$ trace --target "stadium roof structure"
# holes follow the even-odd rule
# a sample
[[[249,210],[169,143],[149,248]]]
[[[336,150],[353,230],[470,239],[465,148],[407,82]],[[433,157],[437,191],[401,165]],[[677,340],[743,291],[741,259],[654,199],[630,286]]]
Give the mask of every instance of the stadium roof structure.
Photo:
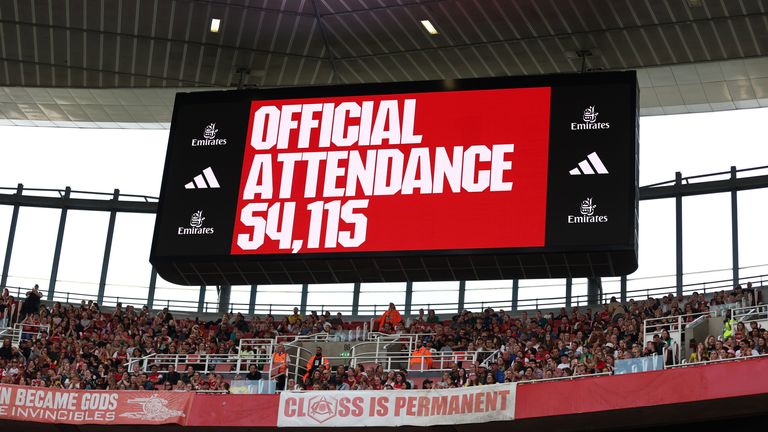
[[[0,2],[0,124],[83,127],[168,128],[175,92],[202,89],[322,85],[637,69],[641,88],[641,115],[659,115],[768,106],[768,0],[673,0],[289,0],[277,1],[237,0],[36,0]],[[427,19],[437,34],[430,34],[422,21]],[[215,20],[219,20],[217,33],[211,30]]]

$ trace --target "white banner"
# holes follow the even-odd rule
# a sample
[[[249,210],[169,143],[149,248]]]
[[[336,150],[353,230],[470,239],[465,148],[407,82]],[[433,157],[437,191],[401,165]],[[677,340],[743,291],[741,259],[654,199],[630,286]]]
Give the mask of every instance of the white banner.
[[[424,426],[513,420],[515,412],[516,385],[512,383],[467,388],[431,390],[347,391],[281,392],[278,417],[278,427],[389,426]]]

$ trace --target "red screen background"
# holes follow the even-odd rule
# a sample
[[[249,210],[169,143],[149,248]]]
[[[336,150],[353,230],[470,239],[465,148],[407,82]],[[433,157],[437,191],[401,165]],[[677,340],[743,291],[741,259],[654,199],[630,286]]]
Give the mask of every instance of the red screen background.
[[[280,106],[290,104],[358,102],[369,101],[398,100],[401,110],[405,99],[417,99],[414,132],[423,136],[421,144],[317,148],[319,132],[314,129],[309,149],[295,149],[299,130],[292,131],[289,149],[279,150],[275,148],[265,151],[273,156],[274,196],[268,203],[291,201],[297,202],[292,238],[306,241],[309,223],[308,203],[320,200],[370,199],[368,208],[361,211],[368,219],[367,240],[357,248],[325,248],[322,240],[320,249],[301,248],[300,253],[462,250],[507,248],[542,247],[545,243],[546,205],[550,110],[550,87],[483,90],[283,100],[253,101],[241,176],[235,225],[232,240],[232,254],[286,254],[291,252],[278,249],[278,242],[267,238],[265,244],[256,250],[242,250],[236,242],[238,235],[251,233],[252,229],[239,221],[243,206],[259,200],[243,200],[243,193],[254,155],[259,151],[250,146],[254,112],[264,105]],[[364,158],[366,150],[396,148],[404,152],[406,161],[412,147],[446,147],[450,156],[454,146],[488,145],[490,149],[495,144],[514,144],[514,152],[504,160],[512,160],[512,169],[505,173],[504,180],[514,183],[511,191],[470,193],[463,190],[459,193],[452,193],[446,182],[443,193],[364,197],[359,186],[355,197],[323,198],[321,186],[316,197],[304,198],[305,164],[297,164],[294,172],[293,193],[290,199],[278,199],[281,172],[275,156],[281,152],[360,150]],[[353,228],[342,221],[338,230]],[[489,162],[477,164],[480,169],[491,167]],[[322,180],[323,163],[319,172]]]

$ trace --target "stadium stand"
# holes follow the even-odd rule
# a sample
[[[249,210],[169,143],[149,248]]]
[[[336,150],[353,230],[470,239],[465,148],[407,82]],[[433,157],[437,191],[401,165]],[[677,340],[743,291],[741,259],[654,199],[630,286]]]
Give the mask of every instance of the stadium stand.
[[[0,329],[0,384],[91,390],[173,390],[229,393],[231,380],[275,379],[290,390],[366,390],[469,387],[508,382],[528,382],[617,373],[616,362],[647,357],[658,358],[666,365],[717,361],[768,354],[768,313],[761,288],[749,285],[704,296],[696,292],[685,298],[672,295],[622,303],[613,298],[609,303],[594,307],[510,312],[488,308],[480,312],[465,311],[442,321],[431,311],[402,319],[393,326],[385,316],[369,321],[345,321],[340,314],[332,317],[330,312],[301,315],[297,311],[285,317],[226,314],[215,320],[176,318],[167,308],[158,312],[119,305],[108,312],[94,302],[39,304],[39,291],[32,289],[24,301],[13,298],[6,288],[2,294],[4,327]],[[352,348],[339,354],[338,344]],[[393,303],[385,314],[393,315]]]

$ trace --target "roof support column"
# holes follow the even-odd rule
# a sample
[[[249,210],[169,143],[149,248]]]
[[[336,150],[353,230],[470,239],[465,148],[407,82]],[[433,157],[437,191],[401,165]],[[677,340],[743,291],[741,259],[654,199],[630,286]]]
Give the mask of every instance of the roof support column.
[[[204,311],[207,312],[207,310],[204,310],[205,308],[206,285],[201,285],[200,288],[199,292],[198,307],[198,313],[203,313]]]
[[[67,207],[66,202],[69,198],[71,193],[71,187],[66,187],[63,197],[62,196],[64,202],[61,211],[60,220],[54,254],[52,267],[47,296],[47,301],[52,301],[54,296],[55,287],[61,255],[61,251],[62,247],[67,215]]]
[[[678,296],[682,295],[683,291],[683,240],[682,195],[680,191],[682,186],[682,176],[680,172],[675,172],[675,185],[677,190],[675,194],[676,210],[676,287],[676,291]]]
[[[620,300],[624,304],[627,300],[627,276],[625,275],[621,276],[620,283]]]
[[[97,303],[101,305],[104,297],[111,250],[117,213],[115,205],[110,212],[110,215],[104,253],[100,280],[97,298]],[[116,203],[119,199],[119,189],[114,189],[113,200]]]
[[[218,313],[221,314],[227,313],[229,310],[231,294],[231,285],[217,285],[218,297]]]
[[[465,297],[466,285],[466,281],[462,279],[459,283],[458,302],[458,309],[457,313],[459,314],[463,311],[464,307]]]
[[[257,290],[258,285],[254,284],[250,286],[250,295],[249,299],[248,314],[252,316],[255,312],[255,306]]]
[[[514,279],[512,285],[512,302],[511,309],[516,311],[518,309],[519,295],[519,281],[518,279]]]
[[[738,192],[735,190],[731,190],[731,208],[732,230],[732,261],[733,285],[736,286],[739,282],[739,241],[738,218]],[[737,177],[736,168],[735,166],[731,166],[731,180],[735,181]]]
[[[153,265],[151,272],[148,292],[147,305],[150,310],[154,309],[153,308],[157,276],[157,270]]]
[[[405,301],[404,315],[407,317],[411,315],[412,300],[413,286],[413,282],[411,281],[406,282]]]
[[[300,312],[304,316],[307,312],[308,290],[308,284],[302,284]]]
[[[7,242],[6,250],[2,272],[2,276],[0,278],[0,288],[5,288],[7,283],[15,236],[15,234],[20,206],[17,202],[16,204],[14,204]],[[23,184],[19,183],[17,186],[16,196],[21,196],[23,191]]]
[[[351,315],[353,316],[357,316],[359,311],[359,303],[361,287],[361,283],[359,282],[355,282],[354,284],[353,291],[353,295],[352,308]]]

